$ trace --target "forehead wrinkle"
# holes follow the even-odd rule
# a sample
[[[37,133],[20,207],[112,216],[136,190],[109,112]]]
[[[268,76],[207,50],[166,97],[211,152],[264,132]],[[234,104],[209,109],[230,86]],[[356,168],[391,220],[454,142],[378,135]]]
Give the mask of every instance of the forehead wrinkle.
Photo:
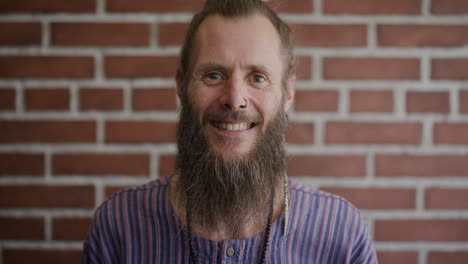
[[[245,35],[241,36],[250,38],[258,44],[263,45],[263,51],[267,50],[271,51],[271,56],[277,56],[282,61],[283,54],[282,45],[278,33],[272,24],[266,17],[259,15],[251,15],[243,17],[230,18],[224,17],[218,14],[214,14],[207,17],[201,24],[195,36],[195,41],[194,46],[197,52],[193,58],[195,62],[207,56],[211,57],[215,55],[214,60],[221,59],[227,62],[235,62],[236,59],[243,59],[238,63],[253,64],[258,64],[255,60],[262,58],[261,54],[258,54],[252,50],[250,45],[242,45],[232,44],[237,42],[237,37],[240,32],[238,26],[245,27],[246,21],[253,24],[248,26],[248,30],[256,29],[259,25],[261,28],[261,32],[255,31],[255,34]],[[243,54],[243,58],[239,58],[239,51]],[[235,47],[236,53],[233,53],[232,47]],[[243,33],[249,33],[244,29]],[[260,55],[258,59],[257,55]]]

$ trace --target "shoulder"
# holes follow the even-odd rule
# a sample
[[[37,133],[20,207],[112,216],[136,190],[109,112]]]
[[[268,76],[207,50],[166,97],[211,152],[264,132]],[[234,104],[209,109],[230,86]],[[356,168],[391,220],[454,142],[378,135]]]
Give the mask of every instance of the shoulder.
[[[330,206],[338,206],[342,209],[350,210],[355,213],[359,214],[359,210],[350,202],[343,197],[327,192],[311,188],[312,187],[291,180],[289,181],[291,194],[295,196],[298,202],[317,206],[322,205],[324,209]]]
[[[366,220],[358,209],[343,197],[323,191],[317,190],[305,185],[292,181],[290,182],[291,198],[290,204],[292,217],[291,222],[292,230],[297,232],[296,237],[300,233],[304,233],[307,241],[311,240],[315,242],[306,242],[306,244],[320,245],[329,252],[332,256],[335,254],[341,258],[348,259],[349,263],[376,263],[375,248],[367,226]],[[329,247],[332,244],[337,246],[333,248]]]
[[[361,232],[363,228],[366,228],[366,222],[360,211],[354,205],[344,198],[340,196],[323,191],[317,190],[305,185],[291,181],[290,184],[291,195],[290,202],[291,211],[297,220],[298,227],[299,226],[305,227],[310,225],[321,227],[326,230],[331,229],[346,231],[356,235]]]
[[[145,201],[157,202],[156,201],[152,201],[152,197],[157,197],[159,203],[166,203],[167,196],[166,194],[169,188],[169,184],[172,176],[166,176],[166,177],[148,182],[148,183],[136,186],[128,187],[110,195],[96,210],[96,214],[100,214],[104,211],[108,214],[112,214],[122,210],[129,206],[134,210],[138,209],[139,205],[144,205]]]
[[[163,190],[169,187],[170,179],[171,181],[171,176],[167,176],[160,179],[154,180],[149,182],[145,184],[134,186],[128,187],[117,192],[112,194],[107,200],[114,200],[126,195],[130,193],[144,193],[150,191],[156,191]]]
[[[129,187],[115,193],[111,195],[108,199],[115,199],[117,195],[118,196],[124,195],[125,193],[132,192],[143,192],[147,191],[152,190],[168,187],[172,176],[168,176],[152,181],[151,181],[145,184],[134,186]]]

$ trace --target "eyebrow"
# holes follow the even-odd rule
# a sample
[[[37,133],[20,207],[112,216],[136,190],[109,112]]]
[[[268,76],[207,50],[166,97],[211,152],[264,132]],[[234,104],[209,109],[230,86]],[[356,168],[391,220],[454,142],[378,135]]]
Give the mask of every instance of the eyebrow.
[[[215,70],[217,71],[226,72],[227,70],[227,68],[222,65],[221,64],[208,62],[208,63],[203,64],[198,67],[195,69],[195,73],[203,73],[207,71],[211,71]]]
[[[259,72],[264,73],[269,76],[271,76],[271,74],[270,70],[266,67],[262,65],[252,64],[247,66],[250,70],[251,70]]]
[[[223,72],[228,72],[228,68],[218,63],[209,62],[203,64],[196,68],[195,72],[198,73],[202,73],[208,71],[214,71],[212,70]],[[255,71],[265,73],[265,74],[270,76],[271,74],[270,70],[266,67],[262,65],[256,64],[250,64],[245,67],[251,71]]]

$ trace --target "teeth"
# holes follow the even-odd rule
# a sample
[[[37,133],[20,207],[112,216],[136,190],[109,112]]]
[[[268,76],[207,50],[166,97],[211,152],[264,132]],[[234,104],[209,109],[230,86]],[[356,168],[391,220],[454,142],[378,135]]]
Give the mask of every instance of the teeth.
[[[248,123],[237,123],[235,124],[229,123],[220,122],[216,124],[217,127],[224,130],[233,131],[240,131],[248,129]]]

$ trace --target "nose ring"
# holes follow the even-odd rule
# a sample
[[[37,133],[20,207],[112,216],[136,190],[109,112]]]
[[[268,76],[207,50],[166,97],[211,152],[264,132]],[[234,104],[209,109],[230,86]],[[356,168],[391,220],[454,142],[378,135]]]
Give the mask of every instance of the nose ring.
[[[246,102],[242,105],[240,105],[240,108],[246,108],[248,104],[247,100],[244,98],[244,102]]]

